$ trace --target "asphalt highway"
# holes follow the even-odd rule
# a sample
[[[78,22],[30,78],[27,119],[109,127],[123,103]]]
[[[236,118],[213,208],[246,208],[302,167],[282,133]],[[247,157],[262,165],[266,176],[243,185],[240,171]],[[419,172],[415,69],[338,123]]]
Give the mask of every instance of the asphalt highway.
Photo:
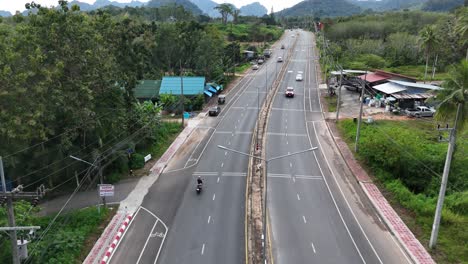
[[[170,165],[150,189],[128,230],[111,259],[111,263],[165,263],[169,264],[182,263],[218,264],[219,263],[234,264],[243,263],[245,255],[244,219],[246,178],[248,157],[218,149],[217,144],[245,152],[249,152],[253,130],[257,119],[258,107],[265,97],[266,91],[271,85],[280,68],[276,61],[277,56],[285,56],[285,50],[276,49],[273,53],[272,58],[268,60],[257,71],[250,70],[233,90],[226,96],[227,104],[223,106],[220,115],[216,117],[206,117],[196,130],[205,136],[201,143],[188,146],[185,152],[174,158]],[[204,189],[198,196],[195,191],[197,175],[204,179]]]
[[[332,142],[324,139],[327,132],[321,113],[313,54],[314,47],[312,33],[303,31],[287,32],[289,38],[299,38],[287,69],[287,73],[275,98],[269,122],[267,144],[267,159],[307,149],[311,147],[319,147],[315,151],[271,161],[268,168],[268,201],[270,240],[274,263],[300,264],[308,263],[408,263],[408,259],[387,229],[383,226],[368,202],[366,202],[355,183],[343,177],[328,159],[333,159],[337,156],[331,148]],[[287,87],[295,87],[295,98],[287,98],[283,95]],[[296,81],[296,74],[303,72],[304,81]]]

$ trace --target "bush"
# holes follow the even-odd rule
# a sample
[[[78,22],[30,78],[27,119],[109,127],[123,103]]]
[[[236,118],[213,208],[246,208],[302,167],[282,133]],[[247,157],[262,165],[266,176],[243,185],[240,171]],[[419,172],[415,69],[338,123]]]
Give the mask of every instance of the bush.
[[[192,100],[193,104],[192,102],[193,109],[194,111],[198,111],[203,109],[204,100],[204,96],[203,94],[199,94]]]
[[[143,168],[145,164],[144,157],[143,155],[138,153],[133,153],[135,154],[132,154],[130,159],[129,164],[130,169],[138,169]]]

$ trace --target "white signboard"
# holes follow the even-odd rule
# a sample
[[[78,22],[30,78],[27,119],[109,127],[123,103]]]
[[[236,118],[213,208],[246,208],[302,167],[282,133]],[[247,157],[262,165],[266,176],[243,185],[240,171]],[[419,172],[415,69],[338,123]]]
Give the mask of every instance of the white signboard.
[[[148,154],[148,155],[144,157],[144,159],[145,163],[151,159],[151,154]]]
[[[102,197],[110,197],[114,196],[114,185],[108,184],[100,184],[99,187],[99,196]]]

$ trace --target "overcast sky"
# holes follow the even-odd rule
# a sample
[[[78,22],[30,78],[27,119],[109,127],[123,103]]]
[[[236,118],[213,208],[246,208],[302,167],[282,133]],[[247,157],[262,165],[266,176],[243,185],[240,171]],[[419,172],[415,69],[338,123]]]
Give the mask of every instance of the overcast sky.
[[[274,12],[279,11],[287,7],[290,7],[302,1],[303,0],[213,0],[218,3],[223,3],[227,2],[236,5],[238,8],[244,5],[254,2],[258,1],[267,8],[269,13],[273,5]],[[33,1],[33,0],[0,0],[0,10],[10,11],[13,15],[17,10],[23,11],[25,3]],[[34,2],[41,4],[43,6],[54,6],[58,4],[58,0],[34,0]],[[92,4],[96,0],[79,0],[80,2],[84,2]],[[129,2],[132,0],[112,0],[119,2]],[[147,2],[150,0],[138,0],[141,2]]]

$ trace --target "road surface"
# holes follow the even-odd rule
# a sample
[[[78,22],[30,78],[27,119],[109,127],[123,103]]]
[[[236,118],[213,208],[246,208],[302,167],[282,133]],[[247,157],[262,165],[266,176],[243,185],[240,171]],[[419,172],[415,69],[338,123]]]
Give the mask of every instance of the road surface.
[[[276,49],[273,54],[273,58],[268,60],[255,71],[250,71],[226,97],[226,104],[218,117],[207,117],[198,127],[195,133],[199,133],[205,139],[199,144],[189,144],[174,158],[170,165],[150,189],[134,219],[112,258],[111,263],[156,263],[164,264],[187,263],[199,264],[216,263],[235,264],[242,263],[245,257],[244,221],[246,177],[249,158],[219,149],[216,145],[221,145],[245,152],[249,152],[252,136],[258,113],[258,105],[262,103],[266,93],[265,89],[270,87],[276,74],[280,69],[281,64],[277,65],[275,56],[285,56],[286,50]],[[204,190],[199,196],[195,192],[195,178],[200,175],[204,180]]]
[[[327,130],[321,113],[313,54],[313,33],[302,31],[289,32],[289,37],[294,34],[298,41],[284,78],[273,104],[268,127],[267,158],[274,157],[307,149],[311,147],[319,147],[315,151],[272,161],[268,168],[268,202],[270,239],[274,262],[291,264],[316,263],[408,263],[408,259],[390,234],[379,220],[368,201],[364,197],[355,182],[340,175],[340,169],[332,168],[334,163],[328,160],[339,157],[339,153],[334,153],[331,147],[332,141],[326,139]],[[284,92],[287,86],[295,87],[295,98],[285,98]],[[295,80],[296,74],[302,72],[304,79],[301,83]]]

